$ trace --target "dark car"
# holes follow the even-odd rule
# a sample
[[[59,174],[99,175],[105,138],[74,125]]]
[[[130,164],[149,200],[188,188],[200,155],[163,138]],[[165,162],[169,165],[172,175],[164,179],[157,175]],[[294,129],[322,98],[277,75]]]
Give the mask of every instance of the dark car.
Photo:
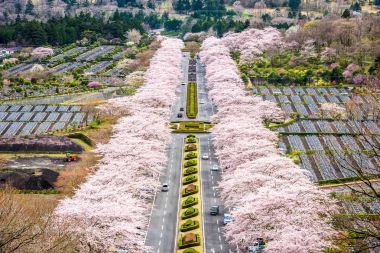
[[[180,111],[184,111],[184,108],[182,107],[181,106]]]
[[[178,113],[177,116],[178,118],[182,118],[183,116],[183,114],[182,113]]]
[[[210,209],[210,214],[213,215],[218,215],[219,213],[219,206],[212,206]]]

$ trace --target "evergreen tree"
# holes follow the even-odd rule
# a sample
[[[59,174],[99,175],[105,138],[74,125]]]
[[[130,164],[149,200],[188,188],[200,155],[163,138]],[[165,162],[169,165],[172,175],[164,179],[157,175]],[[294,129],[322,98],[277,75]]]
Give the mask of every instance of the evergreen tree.
[[[201,10],[203,7],[203,1],[201,0],[193,0],[191,4],[191,9],[194,11]]]
[[[375,0],[374,3],[376,6],[380,6],[380,0]]]
[[[291,18],[293,18],[297,16],[297,15],[300,11],[300,6],[301,0],[289,0],[288,7],[289,5],[289,11],[288,16]]]
[[[342,15],[342,18],[350,18],[350,11],[347,9],[345,9]]]
[[[361,12],[361,7],[359,3],[357,2],[356,2],[350,6],[350,9],[357,12]]]
[[[31,0],[28,0],[25,8],[25,14],[33,15],[31,14],[33,14],[34,6]]]
[[[147,5],[147,7],[151,9],[155,9],[155,4],[153,0],[148,0]]]

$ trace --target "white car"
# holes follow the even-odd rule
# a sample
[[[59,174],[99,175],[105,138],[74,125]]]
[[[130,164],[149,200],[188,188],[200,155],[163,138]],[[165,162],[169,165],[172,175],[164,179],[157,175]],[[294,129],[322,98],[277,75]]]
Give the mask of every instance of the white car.
[[[205,104],[205,101],[201,101],[198,103],[202,104]]]
[[[219,167],[216,165],[214,165],[211,167],[211,171],[219,171]]]
[[[227,213],[225,213],[224,216],[223,221],[223,225],[225,225],[232,221],[232,215]]]
[[[203,160],[208,160],[209,159],[209,155],[208,154],[204,154],[202,157]]]

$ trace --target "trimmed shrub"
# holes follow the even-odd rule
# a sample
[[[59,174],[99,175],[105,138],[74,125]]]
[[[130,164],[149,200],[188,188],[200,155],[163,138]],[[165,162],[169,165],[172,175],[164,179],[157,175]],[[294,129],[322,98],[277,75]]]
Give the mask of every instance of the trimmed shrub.
[[[184,158],[186,160],[197,158],[198,154],[197,156],[197,152],[186,152]]]
[[[181,218],[182,220],[194,217],[198,215],[199,214],[199,210],[196,208],[191,207],[187,208],[183,213],[182,211]]]
[[[190,196],[186,198],[182,203],[182,208],[187,208],[192,206],[198,204],[198,198]]]
[[[191,184],[187,185],[187,186],[183,188],[181,193],[182,197],[184,197],[197,193],[199,190],[198,186],[197,186],[193,184]]]
[[[180,231],[182,232],[186,232],[194,229],[199,228],[199,222],[195,220],[189,219],[185,222],[185,223],[180,226]]]
[[[196,141],[196,138],[192,137],[189,137],[185,139],[186,143],[196,143],[197,139]]]
[[[184,250],[183,253],[200,253],[198,251],[192,248],[188,248]]]
[[[186,176],[197,173],[198,172],[198,168],[194,166],[195,167],[189,167],[185,169],[183,174],[185,175],[183,176]]]
[[[200,236],[197,232],[197,234],[192,233],[188,233],[183,236],[181,234],[179,238],[178,245],[179,249],[190,248],[188,247],[199,246],[201,242],[201,240]]]
[[[189,184],[197,181],[198,180],[198,176],[196,175],[189,175],[191,176],[186,176],[182,181],[183,185]]]
[[[184,166],[185,168],[197,165],[197,159],[190,159],[192,160],[188,160],[184,162]]]
[[[197,145],[195,144],[188,144],[186,145],[185,146],[185,150],[186,152],[191,151],[196,151],[197,149]]]
[[[186,138],[196,138],[196,136],[192,134],[190,134],[186,136],[188,137]]]

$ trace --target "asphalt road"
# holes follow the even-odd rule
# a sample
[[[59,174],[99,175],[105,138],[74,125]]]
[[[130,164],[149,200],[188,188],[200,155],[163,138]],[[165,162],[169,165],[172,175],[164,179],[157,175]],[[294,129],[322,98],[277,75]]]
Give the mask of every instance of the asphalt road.
[[[172,253],[176,252],[177,225],[181,177],[181,165],[183,145],[183,140],[186,135],[172,133],[172,143],[167,147],[168,160],[167,167],[160,179],[160,183],[169,183],[169,191],[165,192],[157,191],[148,228],[145,244],[151,247],[154,253]],[[216,187],[221,177],[222,170],[217,172],[211,171],[211,167],[215,165],[218,166],[218,162],[212,145],[211,134],[196,134],[200,142],[200,148],[201,156],[206,152],[209,156],[209,160],[201,160],[201,174],[203,210],[202,214],[204,226],[205,253],[229,253],[234,252],[231,247],[227,244],[222,234],[223,224],[223,215],[224,211],[223,204],[220,199]],[[207,90],[204,77],[205,71],[201,64],[197,63],[197,73],[199,112],[196,120],[209,121],[211,116],[215,113],[215,108],[207,96]],[[177,90],[177,100],[172,109],[171,121],[184,121],[188,120],[183,112],[184,117],[180,119],[177,116],[180,107],[186,108],[186,85],[179,84]],[[182,59],[183,80],[187,85],[188,79],[188,53]],[[216,216],[211,216],[208,211],[212,205],[220,205],[220,214]]]

